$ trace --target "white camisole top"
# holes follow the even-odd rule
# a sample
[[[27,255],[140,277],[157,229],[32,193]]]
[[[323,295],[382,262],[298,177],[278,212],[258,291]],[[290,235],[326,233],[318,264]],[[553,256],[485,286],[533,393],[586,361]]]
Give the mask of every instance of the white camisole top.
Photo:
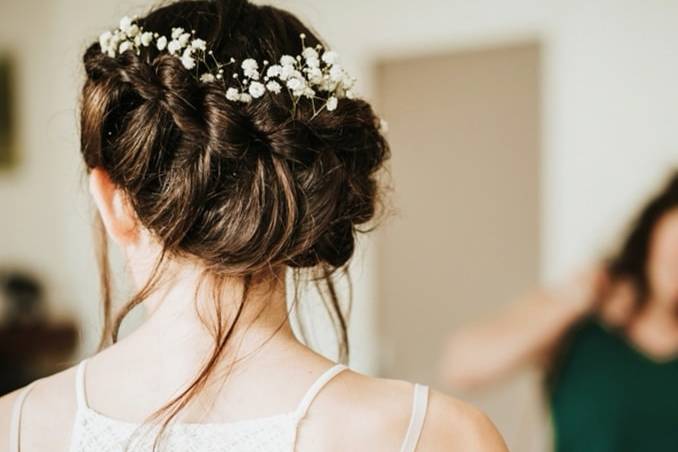
[[[299,425],[316,396],[329,381],[347,367],[341,364],[336,364],[323,373],[308,389],[295,410],[282,414],[226,423],[172,423],[163,437],[162,450],[169,452],[294,452]],[[75,379],[77,407],[69,452],[151,452],[158,426],[145,426],[108,417],[88,407],[85,389],[85,379],[86,359],[78,365]],[[408,428],[399,452],[415,452],[422,429],[427,408],[429,389],[427,385],[414,384],[412,411]],[[24,400],[36,382],[21,390],[14,404],[10,434],[10,452],[20,452],[21,415]]]

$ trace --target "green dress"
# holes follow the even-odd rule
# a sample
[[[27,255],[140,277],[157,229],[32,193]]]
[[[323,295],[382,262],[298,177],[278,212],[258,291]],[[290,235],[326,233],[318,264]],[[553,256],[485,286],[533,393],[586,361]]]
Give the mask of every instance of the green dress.
[[[550,391],[550,399],[557,452],[678,452],[678,358],[663,362],[654,361],[637,350],[620,334],[606,329],[594,320],[585,322],[577,328],[569,345]]]

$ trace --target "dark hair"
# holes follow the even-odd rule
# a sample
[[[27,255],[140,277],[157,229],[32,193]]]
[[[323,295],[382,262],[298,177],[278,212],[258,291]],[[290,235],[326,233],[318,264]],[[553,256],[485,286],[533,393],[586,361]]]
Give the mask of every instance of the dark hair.
[[[609,261],[607,267],[609,272],[613,279],[625,278],[632,282],[637,294],[636,299],[639,308],[651,294],[647,271],[651,239],[656,226],[666,213],[678,207],[678,172],[675,172],[663,188],[642,210],[632,224],[630,231],[619,250]]]
[[[313,115],[310,102],[299,101],[294,110],[290,96],[268,94],[248,104],[229,102],[223,89],[215,83],[201,84],[175,57],[149,46],[138,55],[129,50],[113,58],[102,53],[98,42],[90,45],[83,56],[86,74],[81,103],[81,150],[88,170],[102,167],[127,197],[140,222],[163,244],[163,251],[147,284],[113,317],[105,232],[99,223],[101,246],[100,261],[105,317],[101,346],[117,341],[118,329],[126,315],[156,289],[167,257],[197,258],[205,267],[205,275],[217,284],[227,277],[242,277],[244,289],[239,311],[230,325],[216,325],[214,353],[192,385],[163,409],[169,413],[163,428],[204,384],[222,353],[254,282],[273,277],[275,268],[290,267],[298,284],[301,270],[306,268],[327,297],[337,328],[343,357],[347,356],[346,323],[331,277],[339,269],[344,271],[354,251],[356,233],[376,217],[381,193],[377,174],[390,155],[389,147],[379,128],[379,120],[368,102],[358,98],[340,100],[337,109]],[[245,0],[176,1],[135,20],[143,29],[170,36],[173,26],[196,31],[219,61],[251,59],[277,61],[284,54],[301,54],[300,34],[304,32],[307,46],[323,45],[319,37],[290,13],[270,6],[257,6]],[[225,80],[231,76],[226,66]]]
[[[674,171],[660,191],[648,201],[631,224],[629,230],[617,251],[606,260],[605,267],[609,276],[612,281],[624,280],[630,282],[634,290],[635,312],[639,312],[650,295],[651,289],[647,272],[649,254],[652,235],[658,223],[669,211],[678,208],[678,171]],[[586,318],[575,325],[569,330],[556,346],[547,369],[545,381],[547,390],[553,389],[570,343],[580,328],[585,327],[590,318]],[[629,326],[634,317],[630,317],[627,322],[616,329],[623,330]]]

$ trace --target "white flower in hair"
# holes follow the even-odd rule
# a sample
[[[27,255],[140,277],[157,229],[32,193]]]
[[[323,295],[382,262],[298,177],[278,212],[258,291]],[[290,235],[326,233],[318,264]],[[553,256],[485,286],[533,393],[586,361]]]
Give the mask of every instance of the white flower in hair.
[[[171,40],[173,41],[170,41],[167,48],[170,54],[175,55],[181,48],[179,41],[175,40]]]
[[[312,47],[308,47],[303,50],[302,55],[303,56],[305,60],[314,59],[318,59],[319,56],[317,51],[313,48]]]
[[[282,68],[281,66],[277,65],[271,65],[267,70],[266,76],[270,78],[277,77],[281,74]]]
[[[225,88],[225,97],[228,101],[247,103],[264,96],[267,91],[273,94],[289,93],[292,98],[292,111],[295,116],[297,104],[304,98],[310,99],[314,117],[322,110],[335,111],[342,98],[354,99],[353,89],[356,79],[350,76],[339,63],[339,56],[335,51],[325,49],[319,44],[314,47],[306,47],[305,42],[305,34],[300,34],[302,49],[301,55],[283,55],[277,64],[269,64],[269,60],[263,60],[261,64],[253,58],[245,58],[238,67],[235,58],[231,57],[224,63],[217,61],[212,50],[207,48],[207,42],[195,36],[195,29],[189,33],[180,27],[171,28],[171,39],[156,32],[145,31],[127,16],[122,18],[118,29],[102,33],[99,37],[101,52],[113,58],[130,49],[140,56],[143,48],[153,45],[161,52],[167,51],[171,55],[179,59],[183,67],[191,71],[199,66],[206,69],[201,73],[197,71],[192,74],[200,83],[218,83]],[[324,102],[318,110],[315,100]],[[263,72],[263,81],[259,80]]]
[[[341,66],[339,65],[334,65],[330,70],[330,79],[335,82],[338,82],[343,80],[344,76],[344,72]]]
[[[294,91],[296,91],[303,90],[304,86],[304,82],[299,78],[293,77],[288,80],[286,86],[290,89]]]
[[[178,39],[179,45],[183,48],[187,46],[191,37],[190,33],[184,33],[180,35]]]
[[[203,50],[201,51],[206,51],[206,41],[205,41],[201,39],[194,39],[191,43],[191,47],[194,49]]]
[[[162,36],[158,38],[156,42],[156,46],[159,51],[163,51],[167,46],[168,42],[166,37],[164,36]]]
[[[303,76],[291,65],[283,65],[279,77],[282,81],[287,81],[288,79],[295,78],[300,78]]]
[[[313,58],[307,58],[306,61],[306,65],[310,68],[316,69],[319,68],[320,64],[320,60],[316,57],[311,57]]]
[[[246,71],[251,70],[255,70],[259,68],[258,64],[255,59],[249,58],[243,61],[241,65],[242,69]]]
[[[191,48],[187,48],[183,53],[181,60],[182,63],[185,68],[190,70],[194,68],[196,64],[195,60],[192,55],[192,50]]]
[[[248,90],[250,95],[254,98],[259,98],[264,95],[266,91],[265,86],[261,83],[256,81],[251,83]]]
[[[326,63],[330,65],[336,64],[338,61],[338,54],[334,51],[325,51],[322,57],[322,60]]]
[[[99,38],[99,43],[102,50],[102,52],[108,52],[111,40],[113,35],[110,31],[105,31],[107,32],[102,33]]]
[[[129,41],[123,41],[120,45],[117,52],[121,54],[128,50],[132,48],[132,43]]]
[[[296,59],[293,57],[289,55],[283,55],[280,60],[280,64],[283,66],[294,66],[296,63]]]
[[[240,94],[237,88],[232,87],[227,89],[226,94],[226,98],[231,101],[238,101],[240,98]]]
[[[255,59],[249,58],[244,60],[241,64],[241,68],[243,69],[245,76],[252,79],[257,80],[259,79],[258,64]]]
[[[321,70],[319,69],[321,68],[314,67],[316,68],[311,68],[307,73],[309,80],[312,84],[316,85],[321,83],[323,79],[323,75]]]
[[[126,30],[126,34],[130,37],[136,37],[140,32],[140,28],[136,25],[131,25],[127,31]]]
[[[119,25],[119,29],[124,32],[127,33],[130,29],[132,25],[132,20],[129,16],[124,16],[120,21]]]
[[[312,98],[315,97],[316,92],[309,86],[307,85],[306,84],[302,93],[303,96],[308,98]]]
[[[280,84],[278,82],[274,81],[270,81],[266,84],[266,88],[271,92],[278,94],[281,92],[282,88]]]
[[[150,32],[145,32],[141,34],[141,44],[146,47],[148,47],[152,41],[153,39],[153,34]]]

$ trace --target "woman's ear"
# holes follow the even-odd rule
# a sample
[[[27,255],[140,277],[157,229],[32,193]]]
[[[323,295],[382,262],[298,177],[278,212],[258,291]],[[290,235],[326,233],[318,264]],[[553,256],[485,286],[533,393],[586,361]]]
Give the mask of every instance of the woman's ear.
[[[89,175],[89,190],[93,198],[108,234],[112,237],[115,242],[122,246],[134,244],[139,238],[139,228],[137,219],[134,211],[124,195],[124,192],[115,185],[106,171],[100,168],[93,168]]]

